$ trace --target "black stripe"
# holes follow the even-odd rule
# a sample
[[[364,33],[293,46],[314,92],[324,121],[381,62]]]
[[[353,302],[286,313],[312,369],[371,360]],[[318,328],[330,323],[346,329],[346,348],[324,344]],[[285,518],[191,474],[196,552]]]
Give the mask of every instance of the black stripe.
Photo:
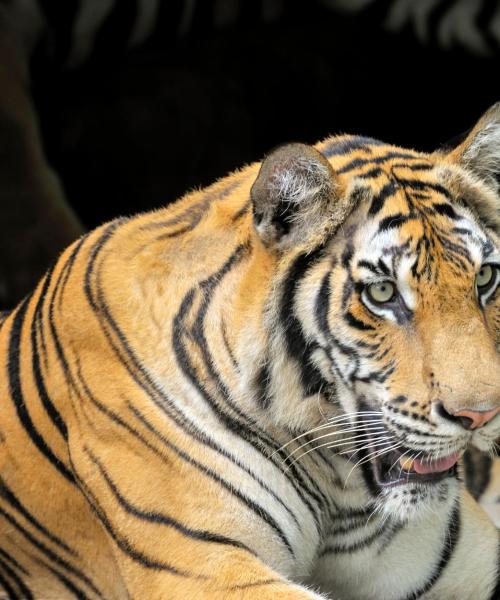
[[[434,182],[425,181],[418,179],[406,179],[398,177],[397,182],[402,186],[407,187],[413,190],[431,190],[440,194],[444,195],[447,199],[452,200],[452,196],[450,192],[442,185]]]
[[[378,263],[377,263],[380,270],[384,275],[390,275],[390,270],[387,266],[383,261],[382,259],[379,259]]]
[[[282,529],[268,512],[244,494],[237,489],[212,470],[194,459],[173,444],[147,420],[141,412],[134,407],[131,408],[137,417],[163,444],[188,463],[195,467],[205,475],[218,483],[231,495],[237,498],[248,508],[271,527],[282,541],[293,557],[295,555],[289,541]]]
[[[380,492],[380,488],[375,478],[373,470],[371,464],[367,458],[368,454],[366,450],[361,450],[356,452],[360,457],[361,462],[359,466],[361,470],[361,474],[365,485],[372,497],[377,497]]]
[[[388,230],[400,228],[404,224],[411,220],[413,220],[416,218],[410,214],[405,214],[399,213],[383,218],[379,223],[378,228],[378,232],[388,231]]]
[[[3,479],[0,476],[0,497],[6,501],[31,524],[41,533],[50,540],[70,554],[76,557],[77,553],[64,543],[60,538],[49,531],[31,514],[8,487]]]
[[[446,216],[451,219],[455,220],[460,218],[459,216],[453,208],[450,203],[437,203],[432,205],[432,208],[435,213]]]
[[[420,158],[419,156],[413,153],[396,151],[392,151],[375,158],[357,158],[352,160],[341,168],[335,171],[339,174],[344,174],[352,170],[365,165],[376,165],[397,158],[401,158],[411,160],[411,159],[416,160]]]
[[[234,368],[239,371],[239,366],[235,356],[228,339],[227,334],[226,324],[224,320],[221,323],[221,330],[224,346]]]
[[[47,557],[52,562],[63,568],[86,584],[95,594],[101,598],[103,597],[99,590],[94,584],[91,579],[78,569],[72,565],[49,548],[18,523],[16,519],[9,513],[0,507],[0,514],[29,542]]]
[[[307,273],[316,263],[321,256],[325,245],[321,244],[308,254],[301,254],[296,257],[288,271],[282,283],[282,293],[280,301],[280,322],[285,340],[285,349],[289,357],[293,359],[300,372],[300,377],[305,396],[319,394],[325,383],[323,378],[317,368],[310,361],[311,346],[306,340],[299,320],[296,316],[294,308],[295,296],[298,286]]]
[[[404,530],[406,524],[402,523],[395,523],[388,529],[390,530],[384,532],[381,537],[381,543],[378,544],[377,551],[378,555],[382,554],[389,546],[400,531]]]
[[[72,593],[72,595],[80,600],[88,600],[89,598],[84,592],[62,573],[44,562],[45,561],[38,560],[39,563],[53,574],[62,584],[66,589]]]
[[[359,268],[363,267],[375,274],[380,276],[380,270],[375,263],[373,263],[367,260],[362,260],[358,261],[357,266]]]
[[[244,584],[240,584],[225,588],[229,591],[243,590],[251,588],[266,586],[276,584],[283,584],[284,582],[278,579],[266,579],[268,580],[255,581]]]
[[[359,178],[366,179],[375,179],[380,176],[383,172],[383,171],[380,167],[376,167],[374,168],[369,170],[363,173],[358,175]]]
[[[463,246],[458,243],[452,241],[448,238],[444,236],[440,236],[439,240],[443,248],[448,251],[448,257],[450,253],[456,255],[455,259],[459,261],[459,267],[465,270],[468,268],[465,263],[459,259],[459,257],[463,258],[469,265],[474,266],[474,263],[467,247]]]
[[[16,560],[8,553],[0,548],[0,555],[5,561],[9,562],[12,566],[16,568],[24,574],[29,576],[29,572]]]
[[[58,309],[61,310],[65,289],[70,277],[77,257],[87,237],[83,236],[74,246],[69,256],[60,272],[52,293],[48,308],[48,325],[50,333],[56,352],[57,360],[69,387],[73,385],[70,368],[56,327],[55,313],[56,299]]]
[[[407,169],[413,171],[430,171],[435,167],[431,163],[423,162],[419,163],[396,163],[391,165],[391,169],[397,169],[402,168]]]
[[[77,368],[77,377],[83,389],[86,399],[91,401],[94,406],[114,423],[123,428],[157,456],[164,460],[163,455],[148,440],[126,422],[116,413],[112,411],[109,407],[97,400],[97,399],[91,391],[86,382],[81,372],[81,365],[78,357],[75,357]],[[80,398],[83,398],[76,388],[74,389]]]
[[[193,575],[192,573],[178,569],[169,564],[147,556],[142,552],[134,548],[127,538],[119,535],[113,527],[106,513],[102,508],[94,494],[85,484],[86,483],[79,479],[81,487],[85,490],[85,493],[96,514],[112,539],[119,548],[130,558],[145,568],[157,571],[165,571],[180,577],[198,579],[198,580],[207,578],[201,575]]]
[[[251,422],[249,418],[233,400],[231,393],[226,384],[222,379],[216,369],[215,362],[212,356],[204,333],[205,323],[205,318],[210,306],[215,290],[222,282],[224,277],[240,263],[245,257],[249,257],[251,250],[251,244],[249,242],[238,245],[235,250],[224,263],[220,269],[198,284],[202,297],[193,325],[188,333],[200,350],[202,355],[204,365],[207,373],[214,382],[216,387],[221,393],[226,404],[235,412],[237,416],[245,420],[249,425]],[[207,399],[213,407],[214,403],[207,391]],[[184,325],[178,333],[186,333]],[[219,410],[219,417],[223,412]]]
[[[63,294],[73,268],[76,259],[87,236],[82,236],[75,244],[71,253],[62,268],[55,284],[48,307],[48,323],[51,336],[55,346],[57,359],[66,378],[69,378],[69,370],[59,338],[55,324],[54,313],[55,311],[56,297],[58,297],[58,305],[59,311],[62,307],[62,302]],[[46,343],[41,333],[42,346],[46,353]],[[42,329],[44,320],[41,313],[39,322]]]
[[[47,272],[35,307],[31,330],[32,358],[32,367],[34,379],[38,394],[49,417],[65,440],[67,439],[67,427],[61,415],[53,403],[47,391],[41,371],[40,358],[42,354],[46,357],[46,347],[42,351],[39,346],[38,339],[42,335],[38,328],[43,329],[43,325],[41,321],[42,313],[45,299],[52,279],[53,269]]]
[[[257,391],[257,402],[262,410],[267,410],[271,405],[271,399],[269,391],[270,376],[269,367],[267,359],[263,366],[258,370],[257,375],[255,380],[255,384]]]
[[[356,150],[361,150],[369,153],[373,152],[370,146],[378,146],[385,145],[385,143],[372,138],[360,136],[354,136],[346,139],[344,138],[339,139],[335,138],[330,142],[328,146],[322,150],[322,154],[327,157],[343,155],[348,154]]]
[[[231,219],[234,224],[237,221],[249,212],[251,208],[251,202],[247,201],[232,217]]]
[[[344,544],[340,543],[327,546],[320,552],[319,557],[321,558],[330,554],[341,554],[354,553],[362,550],[371,545],[380,538],[383,529],[377,528],[372,534],[361,540],[351,543]]]
[[[8,595],[8,600],[23,600],[14,590],[13,588],[5,577],[1,574],[0,575],[0,585],[3,589]]]
[[[19,307],[15,315],[10,334],[8,353],[8,378],[10,395],[15,406],[18,417],[24,429],[36,447],[63,476],[68,482],[75,484],[74,476],[64,463],[56,456],[48,445],[46,441],[35,426],[28,411],[26,400],[22,391],[21,384],[20,366],[22,348],[21,343],[21,333],[30,299],[27,297]]]
[[[344,314],[345,321],[352,327],[362,331],[368,331],[376,329],[371,325],[360,320],[356,317],[349,311]]]
[[[34,600],[33,594],[22,578],[2,559],[0,557],[0,565],[1,569],[4,573],[10,577],[10,578],[16,585],[25,600]]]
[[[441,554],[438,564],[435,566],[434,571],[426,583],[417,590],[404,597],[404,600],[416,600],[431,590],[437,582],[443,573],[452,557],[458,541],[460,532],[460,509],[459,500],[457,499],[448,521],[446,530],[444,536]]]
[[[465,479],[467,488],[476,501],[478,500],[487,488],[491,479],[491,470],[493,459],[488,455],[473,448],[466,450],[463,460]]]
[[[375,215],[383,208],[385,201],[396,193],[398,186],[392,181],[383,186],[379,192],[373,199],[367,214],[371,215]]]
[[[332,272],[329,270],[323,277],[318,294],[316,298],[315,307],[315,316],[318,327],[328,341],[329,340],[330,334],[330,328],[328,320],[330,305],[330,279]]]
[[[222,190],[217,193],[213,191],[207,191],[200,200],[193,204],[188,205],[188,207],[174,216],[167,219],[157,219],[153,222],[149,222],[144,225],[140,226],[139,230],[155,230],[165,228],[169,228],[174,225],[178,225],[187,221],[190,229],[193,229],[197,223],[199,223],[210,207],[212,202],[223,200],[239,187],[241,186],[244,180],[240,179],[236,179],[229,182]]]
[[[165,525],[174,529],[183,535],[193,539],[199,541],[232,546],[242,549],[254,555],[255,553],[247,546],[239,541],[220,534],[205,530],[194,529],[186,526],[168,515],[150,510],[144,511],[138,508],[125,498],[118,488],[116,484],[96,456],[89,450],[85,448],[86,452],[99,471],[106,482],[113,495],[123,510],[129,514],[143,521]]]

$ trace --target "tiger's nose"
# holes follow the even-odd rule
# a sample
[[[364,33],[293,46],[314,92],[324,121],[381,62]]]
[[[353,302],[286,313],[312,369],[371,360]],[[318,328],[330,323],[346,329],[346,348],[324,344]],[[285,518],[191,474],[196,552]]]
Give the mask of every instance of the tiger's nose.
[[[484,426],[500,412],[500,407],[486,411],[459,410],[453,414],[453,417],[459,420],[464,428],[468,430],[474,430]]]

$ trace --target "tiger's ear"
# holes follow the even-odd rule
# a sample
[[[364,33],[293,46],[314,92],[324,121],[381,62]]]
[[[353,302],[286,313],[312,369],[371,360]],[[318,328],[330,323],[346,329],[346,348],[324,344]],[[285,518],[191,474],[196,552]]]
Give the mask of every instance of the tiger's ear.
[[[336,176],[328,160],[317,149],[304,144],[295,143],[279,147],[268,155],[263,162],[256,180],[252,186],[251,195],[255,226],[264,244],[269,247],[283,250],[296,244],[307,241],[312,235],[319,236],[330,226],[329,214],[333,210],[331,206],[337,190]]]
[[[493,105],[480,119],[462,143],[449,154],[450,158],[476,175],[496,191],[500,191],[500,102]]]

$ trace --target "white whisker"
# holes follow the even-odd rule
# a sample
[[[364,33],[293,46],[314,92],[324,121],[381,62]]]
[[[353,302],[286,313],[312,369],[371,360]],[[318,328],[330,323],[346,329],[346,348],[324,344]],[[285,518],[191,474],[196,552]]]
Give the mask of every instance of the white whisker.
[[[323,443],[318,446],[313,447],[304,452],[294,459],[291,463],[287,465],[287,469],[291,468],[295,464],[301,459],[308,454],[313,451],[318,450],[324,447],[333,448],[339,446],[348,444],[351,445],[353,444],[353,441],[348,441],[344,440],[336,444],[331,444],[331,442],[327,442]],[[365,437],[364,434],[360,434],[360,436],[355,436],[350,439],[355,440],[359,437]],[[376,438],[375,441],[379,441]]]
[[[271,457],[278,453],[295,441],[313,433],[330,427],[336,426],[350,420],[346,414],[339,416],[338,420],[334,418],[327,422],[311,429],[301,434],[290,440],[283,445],[272,453]],[[359,427],[373,424],[382,425],[381,419],[369,419],[360,423],[354,423],[353,426],[359,426]],[[362,414],[360,413],[354,413],[357,414]]]
[[[338,435],[354,433],[358,431],[361,431],[368,435],[372,433],[376,433],[380,431],[385,431],[385,428],[383,427],[372,428],[368,430],[364,427],[345,429],[338,431],[332,431],[323,435],[316,437],[300,445],[292,451],[289,454],[286,460],[297,452],[304,447],[318,440],[323,439],[327,437],[338,436]]]

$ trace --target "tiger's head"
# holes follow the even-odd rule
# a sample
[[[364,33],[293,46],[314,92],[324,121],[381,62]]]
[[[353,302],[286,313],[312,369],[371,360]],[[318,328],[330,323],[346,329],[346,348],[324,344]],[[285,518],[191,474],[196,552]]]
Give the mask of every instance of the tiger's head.
[[[385,511],[406,519],[447,499],[457,488],[456,463],[469,444],[490,452],[500,434],[500,194],[500,104],[488,111],[461,145],[453,150],[424,154],[393,147],[371,139],[349,136],[331,138],[314,148],[300,144],[285,145],[271,153],[263,163],[252,190],[255,230],[266,249],[279,257],[277,274],[266,316],[270,337],[269,354],[255,375],[257,400],[271,412],[275,421],[297,432],[311,431],[312,448],[327,445],[346,453],[352,464],[359,462],[365,482]]]

